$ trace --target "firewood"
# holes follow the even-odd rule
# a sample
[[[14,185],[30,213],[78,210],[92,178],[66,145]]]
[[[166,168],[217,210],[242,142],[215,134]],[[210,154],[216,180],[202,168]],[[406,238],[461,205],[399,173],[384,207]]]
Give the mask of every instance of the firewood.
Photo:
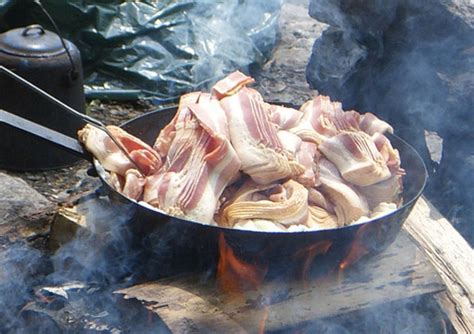
[[[474,251],[467,242],[443,216],[424,198],[420,198],[413,212],[405,224],[404,228],[424,252],[439,274],[446,287],[446,292],[436,295],[437,300],[446,313],[458,333],[471,333],[474,327]]]

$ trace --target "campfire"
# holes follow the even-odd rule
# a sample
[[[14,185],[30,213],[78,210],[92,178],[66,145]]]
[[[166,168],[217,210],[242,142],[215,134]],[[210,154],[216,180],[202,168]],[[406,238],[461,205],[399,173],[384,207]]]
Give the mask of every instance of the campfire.
[[[363,81],[364,64],[374,64],[374,74],[382,64],[370,54],[379,37],[370,25],[364,35],[355,16],[334,5],[310,5],[310,14],[333,27],[321,34],[328,27],[308,17],[308,7],[297,0],[282,4],[280,16],[267,16],[268,20],[279,19],[281,36],[270,59],[257,71],[251,66],[230,66],[218,51],[208,62],[217,68],[214,76],[202,78],[208,71],[199,63],[193,72],[200,85],[182,95],[180,101],[158,107],[148,100],[137,103],[88,101],[87,116],[77,114],[80,146],[74,133],[40,124],[36,120],[0,109],[0,130],[29,132],[50,141],[61,141],[67,151],[88,160],[56,171],[0,172],[0,306],[0,332],[53,333],[69,332],[138,333],[172,332],[325,333],[454,333],[472,330],[472,249],[421,193],[426,183],[426,158],[418,142],[407,142],[396,135],[407,133],[406,122],[377,109],[377,100],[387,107],[387,84],[378,78],[375,97],[362,90],[377,84]],[[216,16],[207,27],[188,10],[199,33],[192,37],[199,40],[219,27]],[[253,35],[245,50],[257,53],[261,45]],[[339,47],[332,60],[327,58],[324,48]],[[393,17],[379,8],[375,11],[388,22]],[[175,80],[168,88],[176,90],[177,74],[164,73]],[[359,61],[336,63],[349,54]],[[340,31],[350,28],[361,40]],[[27,28],[29,33],[41,33],[41,27]],[[357,93],[363,96],[357,104],[351,101]],[[400,14],[408,21],[409,9]],[[321,92],[310,91],[307,81],[313,86]],[[359,51],[357,43],[368,43]],[[317,35],[314,53],[310,50]]]

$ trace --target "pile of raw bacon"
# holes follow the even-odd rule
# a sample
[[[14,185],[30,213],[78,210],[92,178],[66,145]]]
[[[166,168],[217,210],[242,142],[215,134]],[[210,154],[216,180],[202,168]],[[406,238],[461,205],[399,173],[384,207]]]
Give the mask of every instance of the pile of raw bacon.
[[[182,96],[175,118],[161,131],[153,148],[117,127],[108,127],[127,149],[130,155],[145,175],[141,174],[104,132],[88,125],[78,133],[80,139],[110,173],[110,183],[123,194],[146,205],[158,208],[170,214],[198,222],[242,229],[265,231],[300,231],[333,228],[368,220],[395,210],[400,203],[403,171],[400,166],[399,154],[384,134],[393,130],[390,125],[369,113],[362,115],[354,111],[343,111],[340,103],[331,101],[328,97],[318,96],[304,104],[299,110],[266,103],[257,91],[246,86],[254,80],[238,71],[213,85],[211,93],[196,92]]]

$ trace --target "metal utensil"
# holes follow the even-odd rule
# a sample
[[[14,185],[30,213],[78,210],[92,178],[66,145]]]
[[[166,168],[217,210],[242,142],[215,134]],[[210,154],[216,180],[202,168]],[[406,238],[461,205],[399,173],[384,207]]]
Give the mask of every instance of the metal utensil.
[[[86,159],[91,162],[93,162],[93,158],[91,154],[83,149],[83,148],[77,140],[61,133],[28,120],[24,118],[0,109],[0,123],[3,123],[15,128],[34,135],[46,141],[53,141],[69,152]]]

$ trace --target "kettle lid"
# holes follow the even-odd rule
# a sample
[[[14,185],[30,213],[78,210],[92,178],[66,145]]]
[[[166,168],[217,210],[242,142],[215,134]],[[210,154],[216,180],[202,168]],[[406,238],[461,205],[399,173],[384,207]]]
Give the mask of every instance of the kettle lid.
[[[2,34],[0,34],[0,51],[11,55],[23,57],[31,57],[40,58],[56,56],[65,52],[65,50],[58,35],[43,28],[41,25],[36,24],[21,28],[13,29]]]

